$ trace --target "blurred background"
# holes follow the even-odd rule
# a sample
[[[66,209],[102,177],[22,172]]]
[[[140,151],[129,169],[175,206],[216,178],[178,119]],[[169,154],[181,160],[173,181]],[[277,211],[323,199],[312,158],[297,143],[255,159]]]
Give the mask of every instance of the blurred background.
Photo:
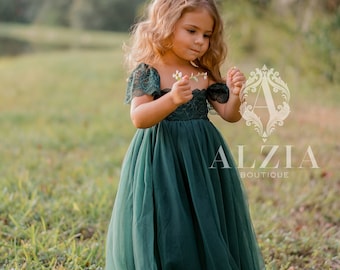
[[[34,23],[85,29],[95,29],[121,31],[127,31],[134,20],[139,8],[145,1],[141,0],[123,1],[125,0],[100,0],[96,1],[90,0],[59,0],[55,1],[51,0],[2,0],[0,4],[0,15],[1,21],[25,23],[26,24]]]
[[[104,266],[105,238],[120,174],[121,163],[135,130],[129,118],[129,107],[123,104],[127,77],[122,46],[129,38],[128,31],[142,14],[146,0],[0,0],[0,269],[100,269]],[[269,172],[279,162],[281,171],[285,171],[286,145],[291,145],[292,168],[288,170],[289,179],[276,179],[269,176],[243,179],[248,195],[254,225],[268,269],[339,269],[340,193],[340,107],[340,0],[219,0],[219,7],[225,22],[225,35],[228,45],[228,57],[222,72],[233,66],[239,66],[247,76],[255,69],[265,65],[276,70],[289,87],[291,112],[283,126],[278,126],[265,144],[280,146],[268,167]],[[255,161],[254,173],[268,154],[261,151],[262,141],[252,127],[247,127],[244,120],[230,125],[212,114],[211,119],[226,139],[237,161],[239,144],[244,146],[244,164],[250,166]],[[308,147],[312,150],[319,168],[312,168],[310,156],[306,155]]]
[[[240,0],[236,3],[228,0],[222,1],[218,1],[226,19],[226,32],[232,35],[231,40],[243,47],[239,51],[247,56],[262,57],[264,49],[267,55],[265,60],[269,63],[272,56],[277,60],[277,55],[270,51],[277,49],[278,43],[274,48],[273,43],[277,41],[277,36],[281,35],[279,43],[285,43],[285,48],[276,53],[285,58],[284,54],[289,53],[293,50],[304,50],[304,46],[312,47],[316,57],[315,61],[320,63],[320,72],[331,82],[338,80],[336,72],[339,63],[336,53],[339,48],[339,35],[338,31],[340,27],[339,8],[339,0]],[[142,0],[133,0],[129,1],[119,0],[29,0],[0,0],[0,19],[2,23],[0,33],[1,44],[0,49],[0,54],[15,54],[39,46],[43,49],[47,45],[63,48],[79,45],[75,40],[60,42],[56,44],[52,42],[48,43],[43,33],[35,38],[18,34],[19,29],[13,29],[13,24],[20,24],[20,26],[39,26],[60,27],[75,30],[91,30],[126,33],[141,15],[146,1]],[[10,31],[10,27],[14,32]],[[50,28],[50,32],[54,30]]]

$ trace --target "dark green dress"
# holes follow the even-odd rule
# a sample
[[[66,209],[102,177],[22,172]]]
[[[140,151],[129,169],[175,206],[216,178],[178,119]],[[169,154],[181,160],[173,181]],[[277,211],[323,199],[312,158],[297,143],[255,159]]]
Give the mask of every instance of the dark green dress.
[[[137,130],[124,159],[121,176],[107,237],[106,258],[106,270],[113,270],[212,270],[243,269],[248,270],[265,269],[251,222],[246,199],[238,172],[229,150],[222,136],[207,117],[208,111],[207,98],[226,103],[230,94],[225,84],[215,84],[204,90],[193,90],[193,100],[181,106],[164,120],[150,128]],[[129,77],[126,100],[129,103],[133,97],[148,94],[157,99],[170,90],[160,90],[160,78],[156,69],[141,63]],[[216,157],[218,149],[222,150],[231,168],[226,168],[226,162],[216,162],[222,158]]]

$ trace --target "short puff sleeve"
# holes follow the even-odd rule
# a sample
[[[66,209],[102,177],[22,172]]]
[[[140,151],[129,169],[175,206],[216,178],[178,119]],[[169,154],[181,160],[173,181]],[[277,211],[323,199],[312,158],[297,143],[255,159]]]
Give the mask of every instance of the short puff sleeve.
[[[125,103],[130,104],[133,98],[139,96],[147,95],[151,95],[155,98],[160,96],[160,78],[157,70],[144,63],[140,63],[137,67],[131,74],[128,79],[125,99]]]
[[[210,85],[207,90],[207,95],[209,99],[209,100],[216,101],[219,103],[225,103],[228,101],[229,97],[229,89],[225,83],[215,83],[211,85]]]

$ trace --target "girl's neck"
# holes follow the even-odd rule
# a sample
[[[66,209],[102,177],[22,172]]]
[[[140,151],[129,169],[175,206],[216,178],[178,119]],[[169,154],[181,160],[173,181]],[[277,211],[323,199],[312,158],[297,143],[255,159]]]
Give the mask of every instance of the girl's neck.
[[[160,61],[160,65],[177,68],[178,69],[190,69],[193,67],[194,67],[191,63],[191,62],[177,57],[172,54],[169,54],[167,53],[161,57]]]

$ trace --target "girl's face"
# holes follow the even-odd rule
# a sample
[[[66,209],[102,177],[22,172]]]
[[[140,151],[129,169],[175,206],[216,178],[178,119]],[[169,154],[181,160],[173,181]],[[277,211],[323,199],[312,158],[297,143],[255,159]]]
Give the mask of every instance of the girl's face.
[[[197,10],[185,13],[176,23],[172,37],[172,47],[170,50],[171,53],[180,60],[192,61],[204,55],[209,47],[210,41],[210,37],[213,33],[214,21],[213,19],[207,11],[203,9],[197,9]]]

